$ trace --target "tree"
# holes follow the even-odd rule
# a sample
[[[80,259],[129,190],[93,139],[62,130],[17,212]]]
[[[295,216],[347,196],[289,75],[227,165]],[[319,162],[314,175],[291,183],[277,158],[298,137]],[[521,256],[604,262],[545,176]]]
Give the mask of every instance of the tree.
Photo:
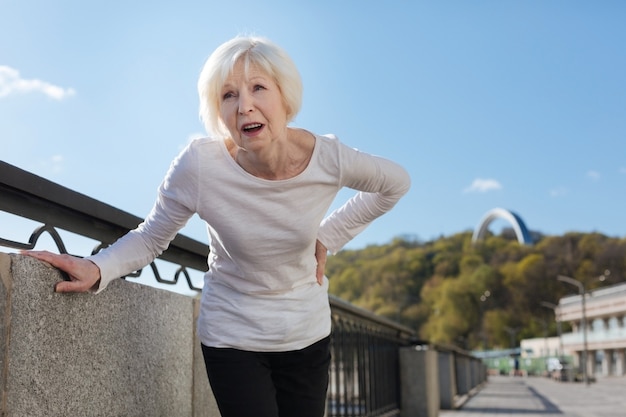
[[[610,268],[610,283],[623,282],[626,278],[626,239],[611,238],[597,233],[586,234],[573,232],[560,236],[546,236],[534,233],[540,240],[533,246],[521,245],[515,240],[502,236],[489,235],[482,241],[472,243],[470,233],[464,232],[428,242],[408,241],[399,238],[386,245],[372,245],[360,250],[342,251],[328,259],[327,274],[330,279],[330,292],[350,302],[418,330],[421,338],[433,342],[454,344],[468,349],[483,347],[508,347],[513,334],[515,341],[522,337],[538,337],[543,335],[543,327],[536,324],[538,319],[546,321],[546,309],[540,305],[540,301],[556,302],[571,291],[556,280],[556,275],[568,275],[584,281],[588,289],[604,284],[594,279]],[[548,327],[549,332],[555,327],[552,319]],[[489,296],[482,300],[488,291]]]

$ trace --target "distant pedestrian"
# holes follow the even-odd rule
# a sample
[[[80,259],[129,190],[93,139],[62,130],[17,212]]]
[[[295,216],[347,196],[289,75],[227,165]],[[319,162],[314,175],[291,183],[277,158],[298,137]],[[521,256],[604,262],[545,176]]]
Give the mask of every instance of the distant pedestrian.
[[[211,137],[195,140],[174,160],[159,189],[153,209],[142,224],[99,253],[84,259],[38,251],[26,252],[67,272],[72,281],[57,283],[56,292],[102,291],[113,280],[145,266],[162,253],[191,216],[197,213],[207,224],[210,241],[209,268],[204,281],[198,329],[210,383],[223,417],[319,417],[324,416],[330,358],[331,317],[324,271],[328,249],[334,254],[375,219],[390,210],[409,189],[410,181],[407,172],[394,162],[350,148],[332,136],[323,136],[289,125],[301,108],[302,88],[299,71],[284,50],[262,37],[236,37],[217,48],[207,61],[199,77],[200,114]],[[325,216],[338,192],[346,186],[358,192],[330,215]]]

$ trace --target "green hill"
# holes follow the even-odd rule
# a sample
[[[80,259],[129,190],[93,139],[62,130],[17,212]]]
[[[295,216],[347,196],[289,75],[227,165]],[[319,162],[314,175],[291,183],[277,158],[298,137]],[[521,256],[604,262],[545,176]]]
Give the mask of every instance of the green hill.
[[[548,335],[556,335],[556,326],[553,311],[541,305],[541,301],[556,304],[561,297],[575,293],[576,289],[556,280],[557,275],[567,275],[583,282],[588,290],[626,281],[626,239],[615,238],[596,233],[569,233],[563,236],[543,236],[534,232],[535,244],[531,246],[520,245],[511,230],[504,229],[501,235],[491,235],[473,244],[471,232],[465,232],[427,242],[412,241],[405,238],[397,238],[387,245],[371,246],[358,250],[345,250],[329,258],[326,271],[330,281],[330,292],[336,296],[417,330],[422,338],[431,342],[451,344],[467,349],[510,347],[512,333],[519,340],[524,338],[543,337],[547,329]],[[608,270],[610,274],[602,283],[598,278]]]

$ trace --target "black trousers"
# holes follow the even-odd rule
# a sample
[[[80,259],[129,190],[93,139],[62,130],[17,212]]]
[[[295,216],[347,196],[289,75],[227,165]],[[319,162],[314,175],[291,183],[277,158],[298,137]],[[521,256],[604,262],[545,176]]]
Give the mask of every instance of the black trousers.
[[[201,345],[210,384],[222,417],[323,417],[325,410],[326,395],[329,381],[330,347],[330,336],[302,350],[283,352],[253,352],[227,348],[214,348]]]

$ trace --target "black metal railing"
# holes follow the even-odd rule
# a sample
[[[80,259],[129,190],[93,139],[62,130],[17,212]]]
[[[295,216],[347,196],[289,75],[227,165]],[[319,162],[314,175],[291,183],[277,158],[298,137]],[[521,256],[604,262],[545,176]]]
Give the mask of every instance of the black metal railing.
[[[399,348],[414,343],[416,334],[410,329],[360,308],[330,295],[333,322],[332,355],[328,401],[328,416],[399,416],[401,403],[400,399]]]
[[[143,219],[64,187],[4,162],[0,160],[0,210],[24,218],[32,220],[40,224],[32,232],[27,242],[11,240],[0,235],[0,246],[18,249],[33,249],[42,235],[49,234],[58,248],[59,253],[68,253],[60,234],[62,230],[92,239],[98,242],[91,252],[95,253],[112,243],[130,230],[135,228]],[[201,290],[192,283],[188,269],[206,272],[207,266],[208,245],[178,234],[167,250],[158,258],[179,266],[171,279],[164,278],[155,261],[149,265],[154,274],[156,281],[163,284],[176,284],[181,276],[185,278],[191,290]],[[141,275],[142,270],[128,276],[137,277]]]
[[[415,335],[412,330],[334,297],[330,296],[333,326],[331,341],[332,357],[327,416],[398,416],[400,408],[399,347],[409,345],[414,339]],[[90,253],[95,253],[112,243],[140,223],[142,219],[11,165],[0,161],[0,211],[31,220],[38,223],[25,243],[0,236],[0,246],[18,249],[33,249],[42,235],[50,235],[60,253],[68,253],[60,233],[62,230],[95,240],[97,243]],[[150,266],[157,282],[175,285],[183,274],[190,289],[199,291],[190,278],[189,269],[206,272],[208,249],[207,245],[179,234],[159,258],[178,266],[172,279],[164,279],[154,261]],[[136,277],[142,274],[140,270],[128,277]]]

